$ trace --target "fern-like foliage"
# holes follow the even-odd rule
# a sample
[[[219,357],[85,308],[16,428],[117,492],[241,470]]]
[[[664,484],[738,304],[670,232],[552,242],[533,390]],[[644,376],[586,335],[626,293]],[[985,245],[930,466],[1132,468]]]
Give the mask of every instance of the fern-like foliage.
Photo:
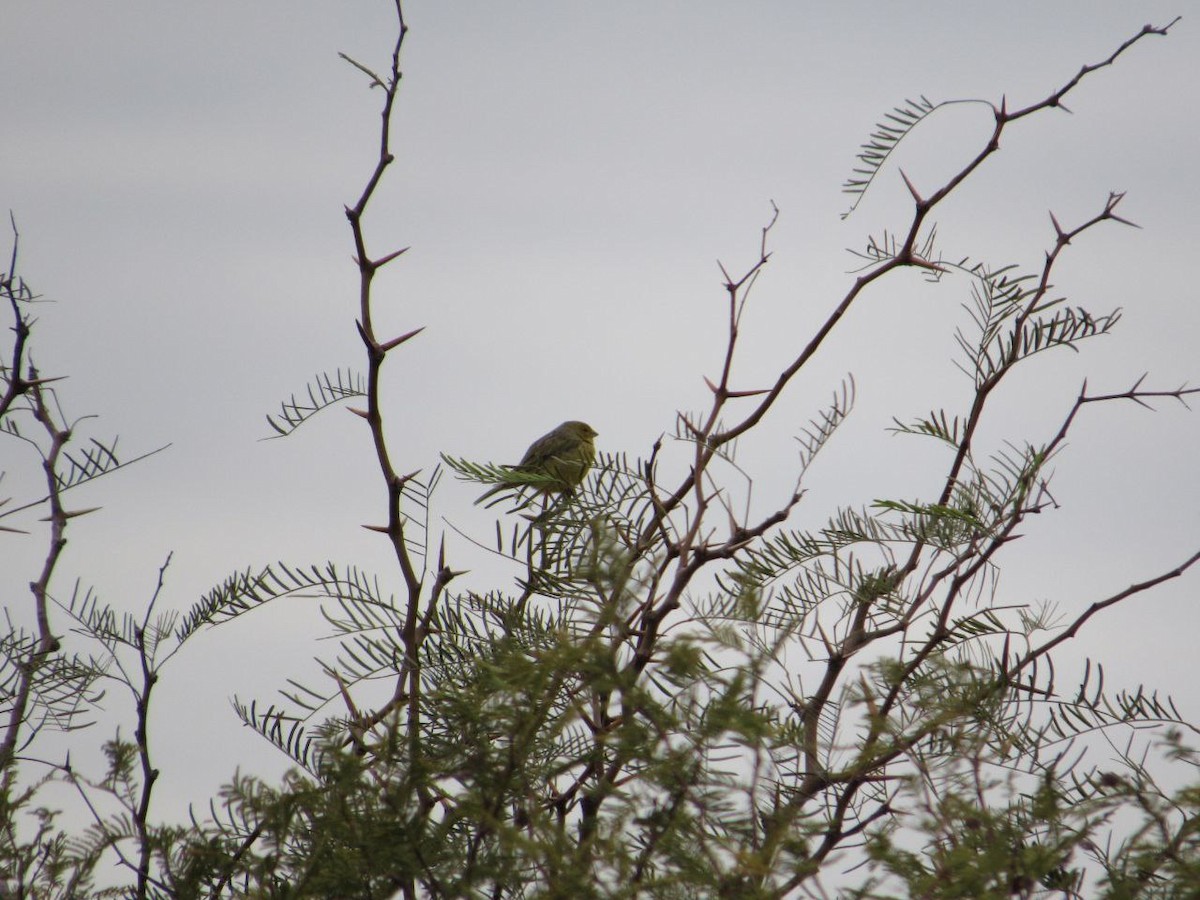
[[[594,594],[595,580],[602,576],[601,568],[612,574],[622,549],[637,547],[649,555],[674,528],[669,521],[660,523],[658,531],[648,528],[656,512],[644,462],[619,454],[601,453],[583,483],[571,492],[546,495],[535,490],[548,481],[545,476],[443,456],[443,460],[461,479],[486,484],[499,484],[512,489],[500,492],[499,502],[512,502],[511,511],[520,514],[509,527],[497,522],[492,550],[525,568],[527,575],[518,582],[527,593],[582,600]]]
[[[945,410],[933,410],[927,418],[917,419],[907,424],[894,417],[895,427],[890,429],[893,433],[931,437],[955,449],[960,445],[966,424],[965,420],[956,415],[948,419]]]
[[[56,491],[60,494],[137,463],[169,448],[170,443],[132,458],[120,458],[117,452],[118,438],[106,443],[91,437],[87,446],[74,450],[64,448],[59,457],[59,464],[54,473]],[[14,418],[10,417],[2,421],[2,428],[13,436],[33,444],[35,442],[23,436]],[[45,496],[0,513],[0,517],[11,515],[47,502],[49,496]]]
[[[933,103],[922,95],[916,100],[906,100],[902,106],[895,107],[878,122],[867,141],[861,145],[857,158],[858,163],[842,186],[843,192],[854,195],[855,199],[849,209],[841,215],[843,220],[853,212],[884,165],[901,141],[906,136],[922,121],[946,103]]]
[[[982,339],[969,351],[970,367],[959,365],[960,369],[972,377],[977,385],[983,385],[995,380],[1012,365],[1019,361],[1050,349],[1062,347],[1077,351],[1076,344],[1086,339],[1109,333],[1121,318],[1121,310],[1095,317],[1082,307],[1058,309],[1050,315],[1045,312],[1049,307],[1043,304],[1034,314],[1015,323],[1012,328],[989,339]],[[960,345],[967,349],[964,341],[960,340]]]
[[[96,705],[104,696],[98,685],[104,669],[93,659],[81,655],[56,652],[46,657],[34,673],[29,684],[29,705],[26,714],[28,741],[44,728],[60,731],[69,731],[90,726],[96,713]],[[40,645],[38,637],[20,628],[11,627],[6,633],[0,635],[0,716],[8,716],[12,711],[12,702],[25,677],[29,659],[37,653]]]
[[[66,471],[56,471],[55,475],[60,491],[85,483],[121,466],[117,453],[117,439],[108,446],[92,437],[87,446],[73,453],[64,449],[62,457],[67,462]]]
[[[281,403],[280,411],[276,416],[266,415],[267,422],[276,433],[269,437],[274,438],[290,435],[305,422],[324,409],[345,399],[366,396],[366,382],[361,373],[348,369],[336,369],[332,374],[325,372],[317,375],[305,386],[306,399],[300,399],[294,394]]]
[[[866,511],[847,507],[839,509],[820,530],[797,529],[780,531],[738,556],[732,569],[724,575],[721,585],[724,590],[735,590],[736,583],[760,589],[805,564],[823,557],[835,558],[845,549],[857,544],[910,543],[916,538],[909,526],[884,521]],[[736,578],[734,582],[723,579]]]
[[[500,485],[513,488],[513,494],[523,487],[541,488],[548,485],[558,485],[561,479],[546,473],[504,464],[478,463],[462,458],[458,458],[442,453],[441,460],[462,479],[487,485]]]
[[[270,704],[264,711],[254,700],[248,704],[235,699],[233,704],[236,713],[243,723],[257,732],[286,755],[294,762],[314,775],[320,762],[317,757],[320,745],[316,741],[315,737],[304,725],[302,719]]]
[[[112,657],[120,646],[132,648],[145,656],[149,662],[157,658],[160,648],[175,632],[180,614],[173,609],[157,615],[147,623],[127,612],[119,613],[104,602],[90,589],[84,589],[77,583],[68,602],[56,604],[76,623],[75,631],[100,643]]]
[[[849,415],[853,408],[856,394],[856,385],[852,375],[848,375],[842,382],[827,407],[822,410],[804,427],[796,438],[800,448],[800,467],[801,479],[818,454]]]
[[[234,619],[268,602],[291,596],[324,599],[347,599],[359,603],[391,607],[391,599],[383,597],[378,581],[355,567],[340,568],[332,562],[319,566],[292,567],[280,562],[257,571],[250,569],[234,573],[208,592],[185,614],[176,631],[177,640],[182,641],[202,627]]]
[[[1190,728],[1189,721],[1181,712],[1172,697],[1140,686],[1132,690],[1119,690],[1114,693],[1105,689],[1103,665],[1089,660],[1085,661],[1084,671],[1073,697],[1059,698],[1053,692],[1053,683],[1035,684],[1037,688],[1018,695],[1031,697],[1030,703],[1039,700],[1045,708],[1047,718],[1043,727],[1047,747],[1054,747],[1088,734],[1123,725],[1138,727],[1164,724]]]
[[[423,569],[427,562],[430,539],[430,522],[432,498],[440,482],[444,470],[438,464],[426,477],[414,475],[404,480],[401,490],[402,503],[408,504],[403,509],[405,514],[403,535],[406,547],[411,559]]]
[[[892,232],[885,229],[879,237],[870,235],[864,250],[849,249],[850,254],[862,262],[851,269],[852,273],[866,270],[882,262],[895,258],[900,252],[902,245],[902,239]],[[942,262],[938,257],[937,248],[937,224],[932,224],[917,241],[914,249],[917,256],[935,264],[934,268],[922,269],[923,277],[928,281],[934,283],[939,282],[945,273],[941,266]]]
[[[1013,265],[995,268],[963,259],[955,263],[939,261],[941,268],[961,271],[972,278],[971,301],[963,305],[974,325],[972,334],[961,328],[956,329],[955,339],[965,359],[954,363],[979,387],[996,381],[1011,367],[1022,360],[1047,350],[1061,347],[1076,350],[1079,342],[1111,332],[1122,316],[1119,309],[1103,315],[1094,315],[1082,307],[1066,307],[1064,298],[1047,299],[1037,277],[1030,273],[1019,273]]]

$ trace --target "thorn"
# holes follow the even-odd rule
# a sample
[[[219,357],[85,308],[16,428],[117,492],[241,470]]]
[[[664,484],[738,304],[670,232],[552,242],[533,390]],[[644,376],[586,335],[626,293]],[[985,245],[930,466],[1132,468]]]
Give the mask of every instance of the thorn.
[[[394,260],[405,253],[411,248],[408,247],[404,247],[385,256],[371,263],[372,268],[380,268]]]
[[[743,398],[763,395],[769,393],[769,389],[754,389],[756,390],[732,391],[726,391],[726,396],[730,398]]]
[[[817,626],[820,637],[828,655],[832,658],[834,655],[834,647],[830,640],[822,625],[818,621]]]
[[[409,481],[416,477],[422,470],[418,469],[402,476],[394,476],[393,486],[397,488],[401,488]]]
[[[718,395],[721,393],[719,388],[706,376],[702,376],[703,380],[710,390],[714,395]]]
[[[365,524],[360,527],[380,533],[385,534],[389,533],[387,526],[369,525]]]
[[[683,413],[677,411],[677,418],[685,427],[692,436],[697,438],[701,437],[701,430],[693,424]]]
[[[369,419],[369,412],[365,410],[359,408],[351,407],[345,407],[348,411],[365,419]]]
[[[334,676],[338,685],[339,691],[348,710],[350,711],[352,719],[359,720],[361,715],[349,693],[346,685],[340,673],[334,671]]]
[[[27,387],[33,387],[52,383],[58,381],[65,380],[67,376],[50,377],[29,379],[22,379],[20,383]]]
[[[923,199],[904,171],[900,168],[899,172],[903,180],[914,200],[918,205],[922,203]]]
[[[913,265],[917,267],[945,274],[949,271],[945,268],[935,263],[933,263],[913,253],[909,258],[909,264]]]
[[[1065,234],[1053,212],[1050,210],[1049,215],[1056,232],[1057,238],[1062,239]]]
[[[69,519],[85,515],[94,512],[99,511],[103,507],[93,507],[72,511],[64,511],[63,516],[64,519]],[[53,521],[52,515],[38,520],[45,522]]]
[[[422,332],[426,326],[422,326],[391,340],[381,345],[380,349],[385,353],[396,347]]]
[[[1073,111],[1068,107],[1060,101],[1055,104],[1057,108],[1061,109],[1065,112],[1073,115]]]

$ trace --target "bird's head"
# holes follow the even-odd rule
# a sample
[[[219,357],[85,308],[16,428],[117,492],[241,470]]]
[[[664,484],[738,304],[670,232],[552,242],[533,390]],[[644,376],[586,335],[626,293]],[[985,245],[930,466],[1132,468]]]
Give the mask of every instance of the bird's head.
[[[564,423],[559,429],[577,439],[583,441],[591,441],[594,437],[598,436],[598,432],[585,422],[572,420]]]

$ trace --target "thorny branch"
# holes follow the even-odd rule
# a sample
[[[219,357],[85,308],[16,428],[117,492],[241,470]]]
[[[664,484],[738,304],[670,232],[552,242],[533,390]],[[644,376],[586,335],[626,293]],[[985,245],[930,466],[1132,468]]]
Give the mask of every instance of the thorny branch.
[[[381,373],[387,354],[420,333],[420,327],[394,338],[382,339],[376,335],[372,313],[372,285],[378,271],[407,251],[405,247],[373,258],[368,251],[363,218],[386,170],[395,159],[391,149],[393,110],[402,79],[400,55],[408,30],[401,0],[394,0],[397,30],[387,74],[382,78],[353,60],[348,60],[372,79],[371,86],[384,90],[380,114],[379,147],[375,166],[355,205],[345,208],[354,241],[359,278],[359,309],[358,332],[368,355],[366,420],[371,432],[376,458],[387,489],[387,525],[367,527],[386,534],[391,544],[405,584],[407,597],[400,637],[404,650],[391,700],[370,716],[357,716],[351,731],[360,737],[398,709],[404,709],[407,774],[398,790],[398,806],[405,809],[409,798],[415,794],[422,809],[429,809],[436,802],[421,774],[422,707],[421,648],[428,631],[426,625],[433,616],[447,584],[456,574],[445,562],[444,548],[440,554],[435,581],[423,611],[424,565],[414,563],[401,504],[405,484],[419,473],[398,474],[385,435],[382,410]],[[400,886],[406,897],[415,896],[412,881]]]
[[[1037,103],[1010,113],[1005,100],[993,107],[995,123],[991,136],[976,156],[932,193],[925,197],[905,178],[913,197],[913,212],[906,236],[890,256],[859,276],[806,345],[766,390],[735,391],[729,387],[740,319],[747,292],[769,260],[765,242],[778,214],[777,208],[764,230],[759,259],[737,280],[722,267],[728,299],[729,327],[721,373],[716,383],[706,380],[714,398],[702,424],[681,416],[682,429],[694,441],[692,469],[673,493],[662,495],[652,481],[658,445],[645,472],[654,511],[630,554],[636,559],[661,540],[666,546],[656,579],[666,575],[668,565],[675,568],[665,592],[645,602],[632,629],[636,644],[628,669],[640,673],[652,659],[663,622],[679,606],[683,592],[707,561],[731,556],[746,539],[762,535],[771,526],[785,520],[800,498],[798,492],[778,511],[755,526],[731,526],[731,534],[715,545],[703,531],[705,514],[712,499],[702,488],[707,468],[722,446],[758,425],[796,375],[810,360],[867,287],[900,267],[939,268],[918,253],[919,236],[931,212],[1000,147],[1000,138],[1009,124],[1042,110],[1056,107],[1088,74],[1112,64],[1124,51],[1148,35],[1165,35],[1176,20],[1158,29],[1149,25],[1101,62],[1083,67],[1070,81]],[[985,543],[973,542],[925,584],[902,621],[891,629],[867,630],[868,604],[861,604],[844,639],[826,639],[830,654],[820,686],[805,701],[802,715],[806,746],[814,748],[823,711],[841,680],[847,661],[867,643],[893,633],[906,632],[918,610],[930,603],[940,584],[947,582],[930,635],[907,663],[904,675],[911,675],[945,642],[955,601],[1012,535],[1026,514],[1040,510],[1045,487],[1034,490],[1037,471],[1030,472],[1030,500],[1016,503]],[[787,808],[774,817],[765,837],[767,845],[778,845],[807,802],[839,780],[844,786],[835,802],[825,838],[812,857],[817,862],[864,825],[845,826],[844,821],[859,791],[886,763],[929,732],[925,731],[890,738],[890,749],[881,747],[883,721],[900,698],[904,677],[899,678],[893,691],[879,700],[871,735],[858,755],[859,764],[839,776],[826,771],[812,751],[806,761],[807,775]],[[1085,231],[1107,220],[1130,224],[1114,212],[1123,195],[1112,194],[1101,213],[1067,232],[1055,221],[1055,244],[1046,257],[1039,282],[1016,321],[1017,339],[993,376],[979,388],[942,491],[941,504],[946,504],[955,491],[988,397],[1021,356],[1020,327],[1043,307],[1051,272],[1063,249]],[[584,826],[598,815],[600,805],[616,784],[625,761],[615,753],[603,774],[590,786]],[[718,426],[728,399],[760,396],[752,410],[727,428]],[[690,526],[676,538],[665,523],[691,496]],[[918,541],[906,563],[895,573],[896,583],[915,572],[925,546]],[[1064,440],[1078,405],[1040,457],[1043,463]],[[1170,396],[1183,401],[1188,389],[1173,392],[1127,393],[1121,397]],[[1105,602],[1107,606],[1136,592],[1132,589]],[[797,886],[809,877],[799,874],[789,888]],[[866,821],[885,812],[881,805]],[[1188,564],[1162,578],[1179,574]],[[1161,578],[1137,587],[1146,589]],[[1073,634],[1087,617],[1073,625]],[[588,766],[588,778],[598,773]]]
[[[21,304],[31,302],[34,298],[31,290],[17,274],[19,235],[15,219],[10,212],[10,218],[13,234],[13,245],[8,272],[0,274],[0,292],[8,302],[12,313],[13,346],[10,360],[6,363],[0,363],[0,377],[6,382],[3,394],[0,398],[0,422],[5,417],[16,398],[24,394],[31,386],[22,373],[25,366],[25,352],[30,333],[30,325]]]
[[[31,298],[31,293],[16,273],[18,255],[17,240],[19,236],[13,220],[14,242],[9,273],[4,276],[0,289],[10,302],[14,318],[13,360],[4,373],[7,383],[0,411],[0,417],[9,412],[11,404],[17,397],[26,396],[33,418],[48,438],[48,448],[40,449],[43,473],[46,481],[49,510],[49,531],[47,547],[40,574],[29,586],[33,597],[37,636],[26,657],[18,662],[18,677],[0,744],[0,770],[5,794],[15,779],[14,756],[21,741],[31,739],[25,735],[32,693],[41,669],[59,649],[59,640],[53,633],[49,617],[49,585],[66,542],[65,534],[69,518],[84,511],[69,512],[62,504],[58,467],[65,446],[71,437],[70,427],[63,423],[47,399],[53,395],[32,365],[27,378],[21,376],[29,333],[28,323],[19,304]]]

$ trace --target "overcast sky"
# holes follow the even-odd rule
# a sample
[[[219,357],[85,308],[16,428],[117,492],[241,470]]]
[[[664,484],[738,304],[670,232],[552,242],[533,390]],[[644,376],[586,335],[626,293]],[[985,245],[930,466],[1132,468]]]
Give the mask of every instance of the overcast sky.
[[[377,284],[380,335],[428,327],[388,363],[390,432],[402,471],[433,465],[439,453],[514,462],[531,440],[568,417],[590,421],[604,450],[642,456],[681,410],[707,403],[702,375],[718,373],[724,319],[718,258],[733,272],[751,263],[773,199],[782,209],[770,263],[747,313],[738,387],[763,387],[851,285],[849,248],[907,223],[907,195],[893,167],[849,220],[841,187],[876,120],[907,97],[1036,101],[1139,30],[1188,10],[1181,2],[1093,3],[482,2],[411,0],[392,168],[367,222],[375,253],[412,246]],[[391,577],[383,542],[358,526],[381,519],[382,501],[364,427],[335,408],[286,441],[268,441],[264,416],[317,372],[362,364],[354,323],[357,281],[342,206],[357,197],[376,148],[379,97],[337,52],[383,68],[391,42],[390,2],[78,2],[7,0],[1,9],[0,200],[21,226],[21,272],[52,305],[40,306],[34,352],[44,374],[71,376],[60,388],[68,410],[132,455],[171,442],[169,451],[81,491],[78,503],[104,510],[74,522],[56,586],[65,595],[77,576],[118,607],[138,610],[172,550],[164,607],[184,609],[233,570],[278,560],[357,563]],[[986,439],[1047,440],[1087,376],[1094,390],[1122,391],[1149,369],[1148,385],[1169,389],[1199,377],[1200,307],[1191,270],[1200,204],[1200,35],[1187,17],[1165,38],[1150,38],[1076,90],[1068,107],[1012,126],[1000,151],[938,214],[944,254],[1036,268],[1052,236],[1049,209],[1068,227],[1099,212],[1110,189],[1128,191],[1122,211],[1143,229],[1098,228],[1072,247],[1056,276],[1058,290],[1096,313],[1126,309],[1115,336],[1029,366],[997,401],[1002,414]],[[859,407],[814,470],[798,523],[819,525],[837,505],[928,492],[939,468],[884,428],[940,406],[960,412],[970,387],[950,361],[970,284],[960,278],[933,289],[906,274],[871,289],[741,454],[764,510],[793,482],[796,433],[848,372],[858,380]],[[1051,484],[1063,509],[1029,524],[1001,579],[1009,603],[1057,602],[1066,614],[1184,561],[1200,537],[1199,416],[1170,403],[1154,414],[1130,405],[1087,409]],[[271,700],[286,675],[308,675],[320,625],[310,606],[296,600],[199,637],[167,672],[153,734],[165,762],[159,813],[168,817],[243,766],[262,769],[279,762],[233,719],[230,695]],[[1179,692],[1196,719],[1200,702],[1190,690],[1199,618],[1195,574],[1099,619],[1070,650],[1105,659],[1110,686],[1150,682]],[[896,160],[919,187],[931,190],[982,146],[992,123],[984,106],[954,106],[906,141]],[[0,539],[5,606],[21,608],[45,539],[31,515],[31,534]],[[477,491],[447,479],[437,512],[486,538],[491,524],[469,506]],[[32,491],[25,447],[0,442],[5,496]],[[463,541],[451,541],[455,568],[486,567]]]

